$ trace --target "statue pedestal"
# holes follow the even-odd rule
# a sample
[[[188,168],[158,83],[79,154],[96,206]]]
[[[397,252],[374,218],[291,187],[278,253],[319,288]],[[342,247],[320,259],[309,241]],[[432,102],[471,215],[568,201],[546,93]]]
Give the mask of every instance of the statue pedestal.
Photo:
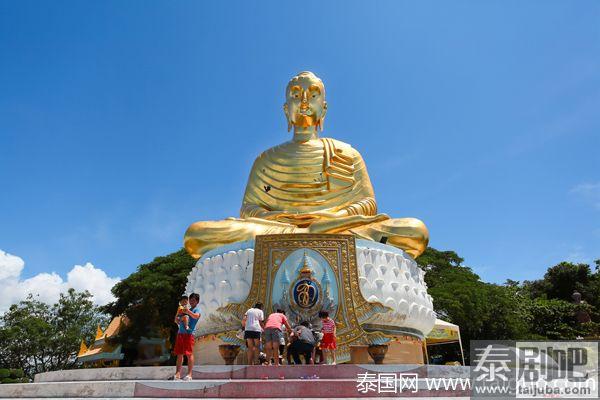
[[[369,345],[351,345],[350,356],[350,363],[355,364],[366,364],[370,363],[370,360],[368,350]]]
[[[311,322],[316,329],[320,329],[319,311],[326,310],[337,323],[338,343],[337,358],[340,363],[352,361],[352,346],[375,344],[392,344],[399,337],[408,337],[415,342],[415,351],[422,352],[421,342],[434,325],[435,315],[424,279],[424,273],[410,256],[395,247],[364,240],[357,240],[350,235],[318,234],[257,235],[256,241],[239,242],[209,251],[197,263],[190,273],[185,293],[197,292],[200,297],[200,307],[204,312],[196,328],[196,337],[214,335],[217,340],[211,354],[223,344],[239,345],[245,351],[245,342],[236,336],[243,314],[257,302],[263,303],[266,316],[278,308],[284,309],[293,326],[304,320]],[[393,354],[394,363],[424,360],[423,354],[413,354],[412,350]],[[199,353],[197,363],[204,364],[204,360],[215,362],[214,357],[204,357]],[[401,358],[404,353],[411,354],[405,361]]]

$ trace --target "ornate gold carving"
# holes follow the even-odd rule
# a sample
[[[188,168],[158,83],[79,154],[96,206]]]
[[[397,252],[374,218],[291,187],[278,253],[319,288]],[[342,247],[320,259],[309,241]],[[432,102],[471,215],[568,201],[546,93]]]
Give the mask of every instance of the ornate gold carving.
[[[354,236],[345,234],[281,234],[279,235],[261,235],[256,237],[254,259],[253,279],[248,298],[242,303],[229,305],[222,311],[231,313],[236,317],[241,319],[245,311],[257,302],[263,302],[267,313],[272,312],[271,295],[276,274],[282,263],[291,253],[299,249],[308,248],[318,252],[326,259],[333,270],[338,289],[337,310],[335,318],[337,329],[338,355],[349,354],[351,344],[367,344],[376,341],[385,341],[386,335],[380,332],[368,333],[362,329],[361,322],[365,315],[371,315],[388,309],[379,303],[369,303],[361,295],[358,278]]]

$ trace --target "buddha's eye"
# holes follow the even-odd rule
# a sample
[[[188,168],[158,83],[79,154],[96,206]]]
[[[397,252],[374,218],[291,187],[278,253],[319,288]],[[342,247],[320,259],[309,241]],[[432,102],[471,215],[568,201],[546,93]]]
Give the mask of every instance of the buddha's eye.
[[[292,98],[297,99],[300,97],[301,93],[301,88],[298,86],[293,86],[290,90],[290,94]]]
[[[321,95],[321,91],[319,87],[315,85],[312,85],[309,90],[309,94],[312,99],[319,97]]]

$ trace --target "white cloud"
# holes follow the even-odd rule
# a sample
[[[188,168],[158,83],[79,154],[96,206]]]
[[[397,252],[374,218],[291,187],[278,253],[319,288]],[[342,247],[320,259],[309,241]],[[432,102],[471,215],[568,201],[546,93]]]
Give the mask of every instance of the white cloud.
[[[0,281],[11,278],[18,278],[24,266],[24,261],[20,257],[12,255],[0,250]]]
[[[115,299],[110,290],[121,279],[117,277],[110,277],[102,270],[89,263],[82,266],[77,264],[68,272],[65,281],[58,273],[41,273],[27,279],[22,279],[21,276],[25,263],[20,257],[12,255],[0,250],[0,312],[6,311],[10,305],[25,299],[30,293],[36,295],[39,300],[52,304],[58,300],[59,294],[66,292],[70,287],[80,291],[88,290],[93,296],[94,303],[101,306]]]
[[[570,192],[579,196],[584,200],[592,204],[595,208],[600,209],[600,182],[593,183],[582,183],[572,188]]]
[[[120,278],[114,278],[108,277],[106,273],[102,270],[93,266],[90,262],[82,266],[76,264],[73,268],[67,275],[68,286],[73,287],[79,291],[87,290],[94,295],[94,301],[98,304],[105,304],[114,300],[115,299],[111,292],[113,286],[120,281]]]

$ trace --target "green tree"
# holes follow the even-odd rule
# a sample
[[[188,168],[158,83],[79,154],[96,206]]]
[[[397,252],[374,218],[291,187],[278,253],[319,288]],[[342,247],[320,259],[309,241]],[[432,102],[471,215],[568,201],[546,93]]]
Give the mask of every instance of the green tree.
[[[582,294],[583,298],[587,300],[591,299],[591,294],[589,289],[590,283],[593,279],[591,270],[589,265],[585,264],[575,264],[567,262],[563,262],[548,269],[543,279],[549,283],[549,289],[547,293],[548,297],[570,301],[572,297],[573,292],[577,290]]]
[[[546,339],[551,340],[599,337],[598,303],[600,296],[600,270],[593,273],[588,265],[563,262],[548,269],[543,279],[522,283],[508,279],[504,285],[485,283],[469,268],[462,265],[463,260],[454,252],[429,248],[416,260],[427,273],[425,277],[438,316],[460,326],[464,347],[468,349],[470,340],[495,339]],[[593,322],[583,324],[577,323],[576,314],[578,310],[588,312]],[[570,300],[574,290],[578,290],[589,303],[575,304]]]
[[[107,323],[107,316],[101,313],[91,300],[92,296],[89,292],[77,292],[72,288],[65,294],[61,294],[58,302],[52,306],[38,300],[30,294],[26,300],[11,306],[7,312],[1,317],[0,334],[0,362],[4,367],[22,369],[28,377],[32,378],[36,373],[72,368],[76,366],[76,357],[81,340],[91,341],[95,335],[97,325],[103,325]]]
[[[544,297],[551,299],[559,299],[567,301],[571,301],[573,292],[577,291],[581,293],[583,298],[587,301],[593,300],[594,296],[593,289],[593,283],[596,278],[589,265],[582,263],[576,264],[568,262],[562,262],[550,268],[549,268],[542,279],[534,281],[526,281],[525,284],[533,298]]]
[[[535,339],[562,340],[572,340],[580,338],[598,337],[599,327],[597,323],[593,322],[582,324],[578,323],[576,319],[576,310],[583,309],[589,313],[593,311],[589,304],[576,304],[562,300],[556,299],[537,298],[530,303],[530,338]]]
[[[595,265],[595,269],[594,271],[593,278],[590,285],[591,297],[588,302],[594,306],[596,315],[595,321],[600,323],[600,316],[597,315],[600,310],[600,258],[594,261]]]
[[[523,289],[531,299],[548,299],[561,300],[572,304],[572,295],[575,290],[582,294],[582,300],[592,306],[585,309],[594,321],[600,323],[600,317],[599,313],[600,307],[600,271],[597,265],[593,272],[590,265],[580,263],[576,264],[568,262],[562,262],[550,268],[549,268],[542,279],[524,282]],[[567,312],[567,305],[559,309]]]
[[[486,283],[481,281],[479,276],[469,268],[462,265],[463,259],[452,251],[439,251],[429,247],[417,261],[426,271],[425,279],[428,286],[429,293],[433,298],[434,308],[440,318],[459,325],[461,330],[461,335],[467,358],[470,340],[499,339],[517,339],[527,335],[528,327],[527,308],[523,306],[523,297],[516,286],[504,286]]]
[[[194,265],[195,260],[183,249],[163,257],[158,257],[148,264],[140,265],[135,273],[124,279],[113,287],[112,292],[116,296],[116,301],[105,306],[103,310],[114,316],[124,315],[131,321],[114,340],[122,344],[126,359],[125,364],[129,363],[136,358],[135,349],[137,343],[141,337],[169,336],[172,340],[176,333],[176,325],[172,322],[178,306],[178,300],[183,293],[187,282],[187,277]]]

